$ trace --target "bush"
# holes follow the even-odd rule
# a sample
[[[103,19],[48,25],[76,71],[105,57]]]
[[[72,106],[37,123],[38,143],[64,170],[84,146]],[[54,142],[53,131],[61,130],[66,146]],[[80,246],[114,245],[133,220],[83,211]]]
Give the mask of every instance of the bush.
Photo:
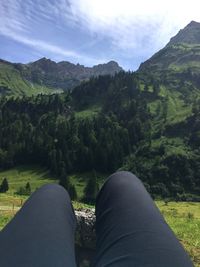
[[[77,198],[77,192],[75,187],[71,182],[69,178],[64,171],[63,174],[60,176],[59,185],[63,186],[68,192],[71,199],[72,200],[76,200]]]
[[[4,178],[0,186],[0,193],[4,193],[8,191],[9,187],[8,182],[6,178]]]
[[[164,198],[168,197],[169,196],[169,192],[166,186],[162,183],[158,183],[155,185],[151,186],[151,191],[153,195],[160,196]]]
[[[24,187],[20,187],[17,191],[16,193],[15,191],[16,194],[21,195],[30,195],[31,193],[31,187],[29,182],[27,182],[27,183]]]
[[[177,194],[177,198],[176,196],[177,201],[181,201],[192,202],[200,202],[200,196],[187,193],[183,193],[185,194]]]
[[[68,190],[68,192],[70,196],[71,200],[76,200],[77,198],[77,192],[75,186],[72,184],[70,184]]]
[[[187,215],[188,219],[193,219],[194,218],[194,214],[190,212],[189,211]]]
[[[84,190],[84,196],[83,201],[89,204],[94,204],[96,199],[97,194],[99,190],[99,187],[96,176],[95,177],[91,177],[88,181]]]

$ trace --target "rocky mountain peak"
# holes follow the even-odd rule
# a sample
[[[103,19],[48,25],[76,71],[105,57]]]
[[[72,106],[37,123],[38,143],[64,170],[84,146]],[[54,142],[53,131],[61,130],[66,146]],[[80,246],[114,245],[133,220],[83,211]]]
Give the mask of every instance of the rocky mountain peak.
[[[169,43],[166,45],[169,46],[177,44],[196,44],[200,44],[200,23],[195,21],[191,21],[187,26],[179,31],[178,34],[171,38]]]

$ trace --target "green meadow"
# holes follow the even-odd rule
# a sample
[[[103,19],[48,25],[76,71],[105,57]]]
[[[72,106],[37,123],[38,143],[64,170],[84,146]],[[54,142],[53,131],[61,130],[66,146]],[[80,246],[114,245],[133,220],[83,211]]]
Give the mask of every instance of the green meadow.
[[[165,219],[172,229],[189,254],[196,267],[200,267],[200,203],[184,202],[172,202],[156,201],[156,204],[162,213]],[[2,229],[13,217],[21,207],[28,197],[26,196],[16,195],[15,192],[22,186],[29,182],[31,186],[32,192],[41,186],[48,183],[57,183],[56,178],[51,175],[46,169],[35,166],[21,166],[0,173],[0,183],[5,176],[7,178],[9,185],[9,192],[0,194],[0,229]],[[83,174],[75,174],[70,176],[70,180],[76,187],[79,199],[83,196],[83,192],[86,181],[92,175],[97,175],[100,181],[100,185],[102,184],[106,177],[97,173],[87,173]],[[77,209],[88,206],[79,202],[73,202],[74,208]]]
[[[5,88],[7,89],[7,93],[8,95],[17,96],[27,95],[28,96],[40,94],[51,94],[57,92],[59,93],[63,91],[61,90],[57,90],[54,88],[49,88],[45,86],[31,83],[26,80],[24,80],[21,76],[19,71],[11,65],[7,64],[0,64],[0,87]]]

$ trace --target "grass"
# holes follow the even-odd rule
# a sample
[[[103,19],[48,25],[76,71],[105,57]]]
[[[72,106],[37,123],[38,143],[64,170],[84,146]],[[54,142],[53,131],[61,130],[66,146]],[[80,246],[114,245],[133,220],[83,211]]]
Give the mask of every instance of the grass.
[[[173,137],[171,138],[163,136],[162,137],[158,139],[154,139],[152,142],[152,148],[157,149],[162,145],[164,145],[165,149],[165,154],[168,155],[188,155],[192,152],[191,151],[188,146],[186,146],[183,139],[178,137]]]
[[[170,124],[175,124],[179,122],[183,121],[192,113],[192,109],[191,105],[186,105],[182,98],[181,100],[181,95],[179,92],[175,91],[171,91],[169,95],[168,93],[168,106],[167,123]]]
[[[200,238],[199,234],[200,230],[200,203],[173,202],[165,203],[162,201],[156,201],[156,204],[164,216],[167,222],[183,245],[188,252],[196,267],[200,267]],[[2,229],[13,217],[21,207],[28,197],[16,195],[14,193],[20,186],[24,186],[28,180],[31,185],[32,191],[44,184],[48,183],[57,182],[55,178],[51,176],[47,170],[37,166],[31,165],[29,166],[20,166],[16,168],[2,172],[0,172],[0,180],[6,177],[8,180],[10,187],[9,191],[6,193],[0,194],[0,229]],[[83,194],[84,187],[87,180],[92,175],[96,175],[99,179],[100,186],[108,175],[88,173],[83,174],[77,173],[70,176],[71,181],[76,187],[79,198],[80,199]],[[77,210],[84,208],[91,208],[92,206],[77,202],[73,202],[73,207]]]
[[[9,186],[9,189],[6,195],[9,196],[13,196],[18,189],[25,186],[27,182],[29,182],[31,187],[31,191],[33,192],[34,191],[38,188],[45,184],[52,183],[56,183],[59,181],[55,178],[57,177],[52,176],[48,170],[39,166],[35,165],[20,165],[22,166],[15,167],[15,168],[4,171],[0,171],[0,184],[3,180],[3,178],[7,178]],[[96,172],[88,172],[84,173],[75,173],[69,176],[70,181],[75,185],[77,192],[79,200],[83,197],[84,188],[88,180],[92,176],[96,175],[98,179],[100,187],[108,175],[103,174]],[[4,194],[0,194],[0,198],[2,195]]]
[[[156,203],[158,207],[162,213],[164,215],[165,219],[172,229],[177,237],[188,252],[196,267],[200,267],[200,234],[199,236],[200,228],[200,203],[178,202],[171,202],[166,205],[163,201],[157,201]]]
[[[99,187],[101,187],[101,186],[105,180],[109,175],[107,175],[99,173],[88,172],[86,173],[77,173],[70,176],[70,181],[75,185],[79,201],[83,197],[84,191],[85,186],[90,177],[96,175],[96,176],[98,179],[99,183]]]
[[[0,193],[0,229],[4,227],[21,207],[27,198],[27,196],[19,196],[15,194],[18,189],[25,186],[28,181],[31,186],[31,190],[34,191],[38,188],[45,184],[50,183],[56,183],[57,181],[47,170],[38,166],[33,165],[25,166],[19,166],[15,168],[8,170],[0,172],[0,184],[5,176],[7,179],[9,184],[9,188],[8,192],[4,194]]]
[[[182,98],[182,94],[179,92],[175,90],[169,90],[167,89],[163,86],[161,86],[159,96],[167,103],[165,104],[159,99],[157,99],[151,102],[149,102],[148,106],[152,115],[153,115],[153,120],[154,128],[158,123],[160,129],[160,123],[163,123],[163,119],[164,113],[166,112],[166,122],[164,122],[168,125],[171,125],[176,124],[183,121],[189,116],[191,115],[192,111],[192,106],[190,105],[186,105],[186,104]],[[165,107],[166,111],[164,110],[164,106],[167,106]]]
[[[76,112],[75,114],[76,118],[83,119],[93,117],[97,115],[98,115],[99,111],[101,110],[100,106],[96,105],[92,106],[88,109],[87,109],[80,111]]]
[[[15,193],[20,187],[25,186],[26,183],[29,182],[31,186],[32,191],[35,191],[35,189],[40,187],[45,184],[57,182],[56,178],[51,175],[48,170],[45,169],[38,166],[33,165],[29,165],[23,166],[23,165],[12,169],[0,172],[0,182],[2,181],[4,177],[7,178],[9,185],[9,189],[8,193],[11,194]]]
[[[51,94],[56,92],[60,92],[63,90],[57,90],[40,85],[36,84],[34,84],[22,78],[18,70],[13,67],[12,65],[4,64],[0,63],[0,87],[7,88],[8,90],[8,94],[14,96],[19,96],[26,95],[28,96],[40,94],[40,93],[45,94]]]

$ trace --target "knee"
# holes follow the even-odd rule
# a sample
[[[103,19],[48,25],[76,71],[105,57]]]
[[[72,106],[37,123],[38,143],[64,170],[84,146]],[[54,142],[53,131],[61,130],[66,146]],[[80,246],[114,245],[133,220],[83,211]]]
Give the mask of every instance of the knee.
[[[52,184],[46,184],[41,186],[38,190],[47,191],[53,191],[51,190],[55,191],[63,189],[65,190],[63,187],[58,184],[54,183],[50,183]]]
[[[36,191],[33,195],[37,196],[38,197],[46,198],[51,199],[63,199],[70,200],[70,198],[68,192],[61,186],[57,184],[47,184],[42,186],[38,189]]]
[[[127,171],[120,171],[116,172],[110,176],[108,178],[105,183],[105,185],[107,184],[111,184],[112,186],[119,187],[117,186],[123,187],[130,186],[132,184],[136,184],[134,185],[141,184],[142,184],[141,180],[136,176],[132,173]]]
[[[130,190],[132,192],[135,191],[140,191],[144,189],[144,187],[141,181],[135,175],[130,172],[126,171],[119,171],[117,172],[116,172],[107,178],[100,191],[97,198],[100,198],[101,195],[106,192],[109,194],[121,194],[121,192],[127,192],[127,194]]]

